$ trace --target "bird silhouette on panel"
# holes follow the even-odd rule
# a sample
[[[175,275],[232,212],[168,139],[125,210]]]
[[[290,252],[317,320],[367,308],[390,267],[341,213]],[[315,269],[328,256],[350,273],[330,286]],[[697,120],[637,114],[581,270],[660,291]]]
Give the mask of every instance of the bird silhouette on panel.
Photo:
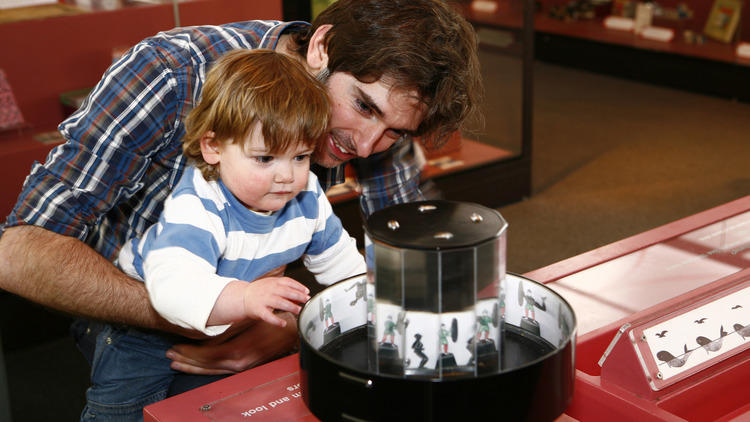
[[[670,367],[682,367],[686,362],[688,358],[692,352],[692,350],[688,350],[686,343],[684,346],[684,353],[680,356],[676,357],[669,352],[664,350],[658,352],[656,356],[660,360],[665,363]]]
[[[664,330],[659,333],[656,333],[655,335],[660,338],[664,338],[668,332],[668,330]]]
[[[733,306],[731,309],[733,310],[742,308],[742,306],[738,304],[738,305]]]
[[[734,330],[744,339],[745,341],[746,337],[750,337],[750,324],[744,326],[741,324],[737,323],[733,325]]]
[[[695,323],[699,324],[703,324],[705,322],[707,318],[703,317],[705,318],[701,318],[694,321]]]
[[[715,340],[711,340],[703,336],[699,336],[696,338],[696,342],[705,349],[707,353],[712,352],[716,352],[721,348],[723,339],[727,334],[722,325],[720,328],[720,336]]]

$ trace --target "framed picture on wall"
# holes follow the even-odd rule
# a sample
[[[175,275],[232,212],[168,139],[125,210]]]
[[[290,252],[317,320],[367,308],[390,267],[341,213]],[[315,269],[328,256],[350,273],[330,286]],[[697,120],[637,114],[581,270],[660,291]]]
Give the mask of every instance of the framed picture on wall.
[[[716,40],[727,43],[731,41],[737,29],[739,23],[742,5],[742,0],[715,0],[712,8],[705,25],[704,32],[705,35]]]

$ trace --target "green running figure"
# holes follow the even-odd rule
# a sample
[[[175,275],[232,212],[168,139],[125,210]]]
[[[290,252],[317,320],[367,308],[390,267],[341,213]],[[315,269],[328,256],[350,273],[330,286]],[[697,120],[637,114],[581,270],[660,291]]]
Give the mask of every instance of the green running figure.
[[[324,318],[326,326],[326,328],[335,323],[332,313],[332,308],[331,303],[329,298],[326,298],[325,302],[324,311]],[[329,322],[330,319],[330,324]]]
[[[487,309],[483,310],[483,311],[481,316],[477,317],[477,320],[479,324],[477,335],[477,339],[481,340],[482,334],[484,334],[484,338],[485,340],[489,339],[489,335],[490,329],[489,325],[492,321],[492,319],[489,315]]]
[[[443,349],[443,353],[448,353],[448,337],[449,333],[447,329],[445,329],[445,324],[441,322],[441,326],[439,334],[439,338],[440,344]]]
[[[390,336],[390,341],[389,343],[393,344],[394,342],[396,323],[394,323],[391,315],[388,315],[387,319],[384,324],[384,334],[381,343],[386,343],[386,338]]]

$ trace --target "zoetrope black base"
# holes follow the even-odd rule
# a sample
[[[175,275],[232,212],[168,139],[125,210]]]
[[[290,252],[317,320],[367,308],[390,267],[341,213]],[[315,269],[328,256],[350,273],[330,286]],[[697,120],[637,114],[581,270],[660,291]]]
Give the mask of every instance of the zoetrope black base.
[[[552,421],[562,414],[572,398],[574,379],[574,347],[570,341],[557,349],[543,339],[513,325],[506,324],[500,348],[502,358],[500,366],[484,365],[484,371],[476,376],[460,368],[452,375],[446,372],[442,379],[384,374],[369,367],[368,358],[373,353],[365,325],[348,331],[318,351],[303,340],[300,351],[300,375],[304,400],[313,414],[321,420],[351,420],[374,421],[406,420],[415,421],[490,420],[535,421]],[[486,359],[487,354],[477,353],[477,359]],[[481,350],[488,351],[486,344]]]

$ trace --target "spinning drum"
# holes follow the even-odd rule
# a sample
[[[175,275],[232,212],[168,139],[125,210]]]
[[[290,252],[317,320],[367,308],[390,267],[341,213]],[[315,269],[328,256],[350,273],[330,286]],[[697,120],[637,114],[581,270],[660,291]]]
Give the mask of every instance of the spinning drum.
[[[555,292],[527,278],[505,273],[507,223],[497,211],[476,204],[447,201],[425,201],[388,207],[369,216],[366,227],[367,274],[344,280],[321,291],[306,304],[299,317],[302,396],[313,414],[322,420],[407,420],[411,421],[454,420],[555,420],[564,410],[572,398],[574,374],[575,315],[566,301]]]

